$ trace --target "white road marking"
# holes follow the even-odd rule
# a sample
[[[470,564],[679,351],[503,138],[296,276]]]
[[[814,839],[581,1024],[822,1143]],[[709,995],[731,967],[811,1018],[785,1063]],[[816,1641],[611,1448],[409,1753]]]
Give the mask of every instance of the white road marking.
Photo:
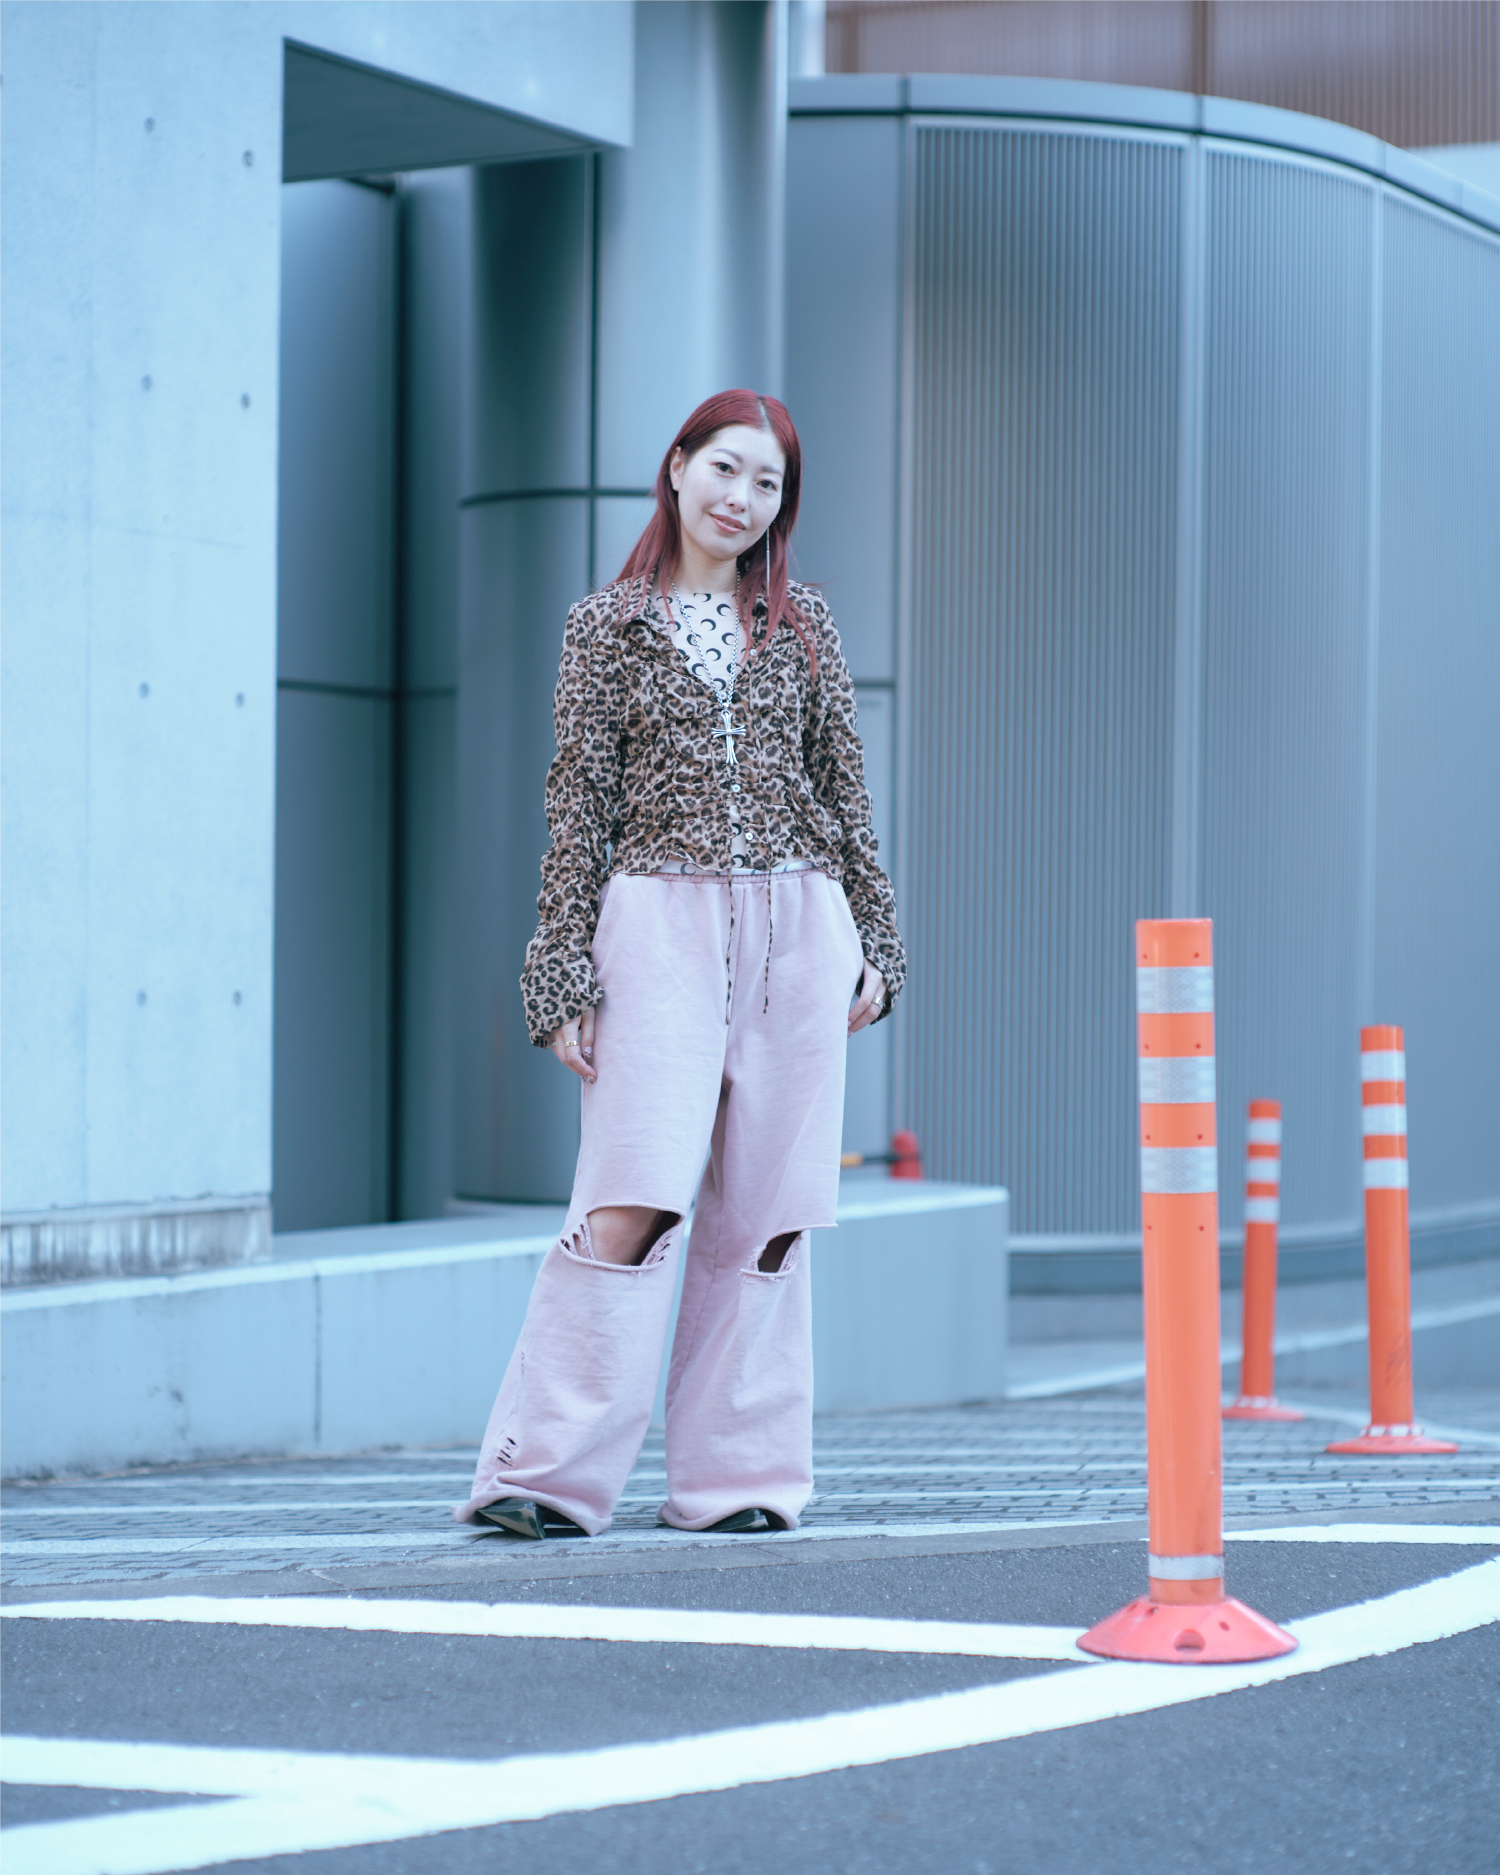
[[[474,1526],[455,1526],[450,1530],[438,1526],[409,1532],[247,1533],[242,1535],[169,1538],[9,1539],[2,1549],[13,1564],[30,1559],[93,1559],[182,1556],[190,1560],[210,1555],[369,1550],[464,1550],[480,1543],[498,1543],[508,1550],[513,1542]],[[1139,1521],[1143,1510],[1125,1506],[1111,1512],[1104,1507],[1088,1515],[1049,1520],[1033,1519],[869,1522],[855,1527],[806,1526],[795,1532],[764,1534],[749,1541],[786,1543],[879,1537],[903,1538],[982,1534],[1015,1530],[1047,1530]],[[562,1545],[599,1550],[693,1544],[745,1544],[746,1537],[653,1528],[612,1532],[592,1538],[548,1538],[549,1552]],[[1240,1494],[1227,1485],[1225,1499],[1264,1492],[1274,1496],[1325,1489],[1348,1482],[1330,1481],[1307,1487],[1247,1485]],[[1453,1502],[1463,1499],[1467,1485],[1477,1498],[1490,1488],[1487,1481],[1442,1481]],[[1233,1515],[1254,1515],[1255,1507],[1229,1508]],[[1389,1532],[1395,1527],[1372,1524],[1371,1529]],[[1441,1539],[1390,1539],[1386,1541],[1445,1541]],[[1418,1481],[1414,1490],[1437,1482]],[[1481,1537],[1448,1541],[1491,1541]]]
[[[368,1512],[402,1509],[447,1511],[452,1500],[427,1498],[394,1500],[376,1499],[238,1502],[205,1500],[186,1504],[160,1504],[110,1505],[87,1501],[67,1506],[7,1507],[0,1519],[0,1526],[16,1519],[37,1518],[165,1517],[322,1512]]]
[[[203,1794],[234,1800],[20,1827],[1,1836],[8,1868],[38,1876],[122,1876],[392,1841],[772,1782],[971,1747],[1155,1710],[1330,1669],[1479,1628],[1496,1620],[1498,1567],[1485,1562],[1447,1578],[1290,1625],[1300,1642],[1297,1652],[1270,1662],[1224,1667],[1102,1664],[896,1704],[655,1742],[568,1753],[523,1755],[487,1762],[267,1751],[17,1737],[3,1741],[5,1775],[14,1783]]]
[[[1449,1545],[1501,1545],[1501,1525],[1458,1525],[1388,1524],[1351,1522],[1342,1524],[1279,1527],[1225,1532],[1226,1541],[1338,1543],[1391,1543]]]
[[[190,1623],[394,1633],[646,1643],[672,1643],[1088,1662],[1091,1658],[1075,1647],[1077,1628],[773,1613],[753,1613],[536,1604],[496,1604],[348,1598],[223,1598],[190,1596],[101,1601],[81,1600],[5,1606],[3,1618]]]
[[[455,1526],[450,1533],[438,1527],[408,1532],[331,1532],[323,1535],[274,1532],[228,1536],[119,1539],[106,1536],[95,1539],[13,1539],[3,1547],[12,1560],[31,1558],[141,1557],[179,1555],[194,1557],[230,1553],[316,1550],[456,1548],[474,1541],[474,1532],[468,1527]]]

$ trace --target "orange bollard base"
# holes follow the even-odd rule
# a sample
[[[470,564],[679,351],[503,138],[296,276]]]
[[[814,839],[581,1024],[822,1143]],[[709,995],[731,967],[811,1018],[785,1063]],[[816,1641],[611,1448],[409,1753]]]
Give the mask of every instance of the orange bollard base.
[[[1293,1422],[1302,1421],[1306,1416],[1300,1411],[1282,1406],[1274,1396],[1262,1397],[1242,1395],[1233,1402],[1222,1407],[1222,1418],[1253,1421]]]
[[[1423,1434],[1421,1427],[1414,1425],[1373,1425],[1368,1426],[1363,1434],[1355,1438],[1329,1444],[1325,1450],[1330,1454],[1380,1455],[1423,1454],[1451,1454],[1460,1450],[1457,1443],[1433,1439]]]
[[[1274,1623],[1234,1599],[1198,1604],[1165,1604],[1143,1596],[1081,1635],[1077,1645],[1083,1650],[1110,1659],[1193,1665],[1237,1663],[1278,1657],[1297,1648],[1297,1640]]]

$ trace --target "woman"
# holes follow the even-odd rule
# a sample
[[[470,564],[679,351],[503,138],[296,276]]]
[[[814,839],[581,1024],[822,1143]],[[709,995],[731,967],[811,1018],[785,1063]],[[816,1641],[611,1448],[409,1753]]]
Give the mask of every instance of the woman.
[[[614,585],[574,606],[568,618],[554,711],[558,752],[545,784],[551,842],[521,984],[531,1038],[582,1080],[582,1147],[562,1236],[546,1255],[485,1436],[470,1500],[454,1514],[526,1535],[605,1530],[650,1421],[685,1217],[699,1189],[668,1382],[664,1523],[688,1530],[793,1529],[811,1493],[811,1331],[807,1231],[835,1223],[846,1038],[887,1013],[906,973],[890,884],[876,862],[851,683],[830,613],[817,591],[787,580],[787,549],[799,504],[800,444],[779,401],[737,389],[706,400],[684,423],[657,476],[655,514]]]

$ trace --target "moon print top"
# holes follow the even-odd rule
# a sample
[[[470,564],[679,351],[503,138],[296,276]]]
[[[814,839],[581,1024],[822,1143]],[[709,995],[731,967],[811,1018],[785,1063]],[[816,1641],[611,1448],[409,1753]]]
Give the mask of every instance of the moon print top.
[[[744,650],[744,631],[733,598],[716,598],[707,592],[673,592],[671,611],[674,643],[684,659],[692,676],[712,691],[721,702],[727,702]],[[748,864],[737,804],[732,799],[729,811],[732,868]]]

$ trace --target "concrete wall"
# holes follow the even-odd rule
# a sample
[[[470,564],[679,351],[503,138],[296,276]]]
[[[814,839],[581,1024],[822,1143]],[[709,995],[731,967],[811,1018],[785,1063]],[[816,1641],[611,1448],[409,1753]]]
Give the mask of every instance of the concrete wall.
[[[632,128],[632,11],[626,4],[314,4],[16,4],[6,7],[7,106],[4,125],[5,1080],[8,1098],[4,1174],[11,1277],[221,1260],[264,1249],[271,1170],[272,915],[280,183],[285,39],[316,48],[358,125],[365,164],[432,151],[445,95],[479,110],[464,117],[467,159],[547,135],[574,147],[627,141]],[[320,95],[299,80],[298,111],[317,128]]]

